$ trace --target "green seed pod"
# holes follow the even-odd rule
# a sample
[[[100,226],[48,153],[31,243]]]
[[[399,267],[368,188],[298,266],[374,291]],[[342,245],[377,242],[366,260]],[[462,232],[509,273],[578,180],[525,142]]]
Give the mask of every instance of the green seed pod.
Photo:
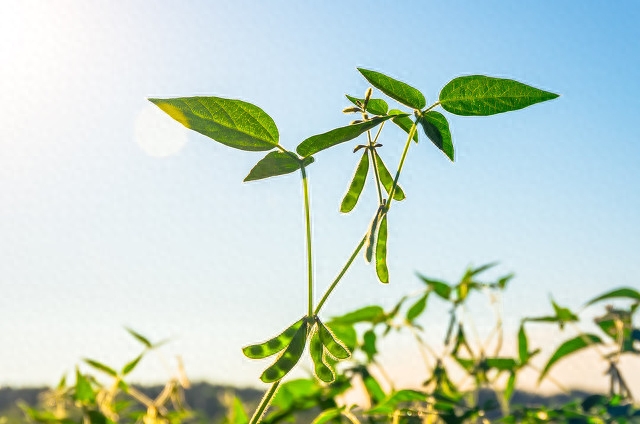
[[[276,354],[288,346],[304,322],[306,317],[303,317],[289,327],[276,337],[262,343],[248,346],[243,348],[244,355],[252,359],[261,359]]]
[[[310,343],[310,354],[314,364],[314,372],[317,378],[324,382],[329,383],[334,381],[335,377],[331,369],[325,364],[323,360],[324,354],[324,346],[320,340],[317,331],[312,337]]]
[[[380,179],[387,193],[389,194],[392,188],[394,179],[391,175],[380,157],[376,151],[374,150],[375,159],[378,169]],[[400,186],[398,185],[394,193],[394,200],[400,201],[405,199],[406,196]]]
[[[389,276],[386,258],[387,256],[387,214],[385,214],[379,226],[376,244],[376,272],[380,282],[385,283],[389,283]]]
[[[304,324],[300,326],[293,337],[289,345],[281,354],[274,363],[263,372],[260,378],[264,383],[270,383],[281,380],[296,364],[299,360],[303,352],[306,343],[308,326],[306,320],[303,320]]]
[[[349,350],[339,341],[335,337],[331,331],[316,317],[318,332],[319,337],[322,343],[330,354],[337,359],[347,359],[350,355]]]
[[[367,150],[365,150],[355,172],[349,187],[342,201],[340,208],[340,212],[347,213],[351,211],[356,205],[365,184],[369,166],[369,156]]]
[[[354,107],[348,107],[344,108],[342,112],[346,114],[349,113],[356,113],[361,112],[361,109],[358,107],[352,106]]]
[[[378,225],[382,210],[382,206],[379,208],[370,225],[369,230],[366,236],[367,240],[365,246],[365,260],[369,263],[372,261],[374,249],[374,243],[377,232]]]

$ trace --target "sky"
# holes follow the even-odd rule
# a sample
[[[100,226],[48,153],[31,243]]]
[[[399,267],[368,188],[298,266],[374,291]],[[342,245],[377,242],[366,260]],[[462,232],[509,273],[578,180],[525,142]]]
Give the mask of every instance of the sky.
[[[240,347],[273,336],[307,311],[302,190],[294,174],[252,183],[241,182],[262,154],[234,150],[185,129],[151,105],[146,98],[208,95],[245,100],[261,107],[277,122],[282,146],[292,149],[305,138],[346,124],[353,118],[340,112],[348,103],[343,94],[362,96],[368,86],[355,67],[375,69],[415,86],[433,103],[442,87],[456,76],[478,74],[511,78],[561,95],[558,99],[515,112],[485,118],[448,116],[457,156],[453,165],[426,140],[412,146],[400,182],[408,198],[389,214],[390,285],[377,283],[374,270],[359,258],[325,306],[327,318],[371,303],[391,307],[401,296],[421,289],[416,272],[454,282],[467,266],[500,261],[491,275],[517,274],[502,300],[508,341],[512,341],[522,317],[550,314],[549,298],[576,310],[595,295],[620,286],[639,288],[640,260],[640,126],[637,116],[640,94],[640,6],[635,2],[481,2],[373,2],[369,3],[227,2],[22,1],[0,4],[0,346],[0,385],[54,384],[86,356],[119,367],[137,355],[141,347],[123,330],[127,325],[154,340],[171,341],[131,375],[136,381],[160,382],[174,374],[176,354],[181,356],[190,379],[261,387],[258,376],[268,363],[244,359]],[[316,287],[319,294],[329,284],[360,239],[375,208],[375,192],[370,182],[355,212],[342,216],[337,210],[358,158],[351,153],[355,141],[318,154],[310,171]],[[574,386],[604,388],[606,365],[586,354],[581,362],[559,363],[553,374]],[[396,335],[384,347],[383,362],[403,382],[415,385],[415,345]],[[424,324],[430,337],[441,338],[447,319],[445,306],[432,302]],[[548,351],[573,334],[531,325],[531,337]],[[380,153],[394,170],[403,145],[402,134],[390,129]],[[476,320],[481,333],[492,324],[480,298]]]

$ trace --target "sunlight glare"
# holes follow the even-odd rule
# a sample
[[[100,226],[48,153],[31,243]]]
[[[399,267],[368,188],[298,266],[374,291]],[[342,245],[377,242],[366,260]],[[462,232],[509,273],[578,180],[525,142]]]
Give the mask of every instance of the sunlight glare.
[[[167,157],[176,154],[183,148],[187,141],[187,129],[172,119],[157,107],[150,104],[143,109],[136,118],[135,127],[135,141],[144,152],[153,157]]]

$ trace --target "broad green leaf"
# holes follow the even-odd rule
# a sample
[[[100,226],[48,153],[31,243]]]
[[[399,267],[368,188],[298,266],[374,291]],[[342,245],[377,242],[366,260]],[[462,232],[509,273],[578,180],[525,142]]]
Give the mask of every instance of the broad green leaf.
[[[275,354],[286,348],[291,342],[294,337],[305,322],[306,318],[305,316],[286,329],[280,334],[262,343],[248,346],[243,348],[244,355],[252,359],[261,359]]]
[[[547,92],[510,79],[505,79],[476,75],[455,78],[440,91],[439,100],[443,108],[450,113],[465,116],[486,116],[521,109],[537,103],[557,98],[557,94]]]
[[[125,328],[127,332],[132,335],[132,336],[146,347],[146,348],[151,349],[153,348],[153,344],[145,337],[133,330],[129,328]]]
[[[297,399],[314,397],[320,388],[314,379],[296,379],[288,381],[281,385],[273,399],[272,406],[283,409],[288,409],[295,401]]]
[[[110,367],[99,362],[91,359],[85,358],[84,361],[86,363],[92,367],[109,375],[113,376],[117,376],[117,372]]]
[[[278,145],[279,135],[278,130],[273,119],[260,108],[244,101],[214,97],[188,97],[184,98],[160,99],[151,98],[149,100],[170,116],[185,126],[232,148],[250,151],[268,151]]]
[[[365,413],[370,414],[391,414],[396,410],[401,403],[414,402],[425,402],[429,398],[427,394],[416,390],[404,389],[394,393],[385,399],[373,408],[370,409]]]
[[[401,103],[414,109],[423,109],[426,105],[426,100],[423,94],[416,89],[405,83],[378,72],[361,68],[357,69],[370,83],[388,96],[396,100]]]
[[[420,274],[416,275],[426,284],[440,297],[445,300],[449,300],[451,295],[452,288],[447,283],[437,280],[431,279]]]
[[[508,371],[512,372],[516,369],[517,365],[515,360],[511,358],[486,358],[485,361],[486,365],[490,368],[493,368],[500,371]]]
[[[361,322],[368,322],[375,323],[384,317],[384,309],[380,306],[375,305],[371,306],[367,306],[341,316],[332,318],[332,321],[337,323],[344,324],[353,324]]]
[[[613,298],[626,298],[640,301],[640,292],[631,288],[619,288],[606,293],[599,296],[587,302],[585,306],[588,306],[600,301]]]
[[[294,367],[299,360],[304,350],[307,336],[307,324],[306,320],[303,320],[303,324],[296,332],[288,346],[280,355],[274,363],[263,372],[260,378],[264,383],[271,383],[280,380]]]
[[[368,329],[363,335],[363,343],[361,347],[362,351],[366,354],[369,362],[373,361],[376,354],[378,353],[376,345],[377,337],[373,329]]]
[[[336,339],[333,333],[317,318],[316,319],[317,325],[319,338],[324,346],[327,350],[330,355],[337,359],[347,359],[350,355],[349,351],[340,341]]]
[[[327,383],[332,382],[335,378],[333,373],[331,369],[327,366],[323,360],[324,352],[324,348],[323,344],[320,339],[317,331],[311,338],[309,347],[310,349],[310,355],[312,359],[314,366],[314,373],[318,379],[322,381]]]
[[[246,182],[258,180],[275,176],[288,174],[296,171],[301,168],[301,160],[297,159],[294,154],[289,152],[274,151],[269,153],[254,166],[244,180]],[[303,158],[304,166],[307,166],[315,161],[313,157]]]
[[[554,353],[548,361],[541,373],[538,379],[538,383],[545,377],[551,368],[557,361],[586,347],[597,344],[602,344],[602,340],[597,335],[591,334],[582,334],[572,339],[565,341]]]
[[[411,132],[411,128],[413,127],[414,123],[408,116],[401,111],[397,109],[393,109],[388,112],[388,115],[397,115],[392,118],[392,120],[396,125],[402,129],[408,134]],[[414,131],[413,139],[417,144],[418,140],[418,132]]]
[[[454,160],[454,148],[448,122],[444,116],[438,112],[434,111],[429,111],[421,117],[420,122],[426,135],[433,143],[439,149],[453,162]]]
[[[91,403],[95,401],[95,393],[88,379],[84,376],[76,368],[76,382],[74,395],[74,399],[82,403]]]
[[[342,413],[343,407],[337,407],[331,408],[325,410],[321,413],[313,420],[311,424],[323,424],[331,422],[335,422],[335,421]]]
[[[249,418],[246,412],[242,403],[241,399],[235,396],[233,398],[227,414],[225,424],[249,424]]]
[[[389,194],[393,186],[394,179],[391,175],[378,153],[374,149],[374,155],[379,174],[380,180],[388,195]],[[404,200],[406,196],[405,195],[401,187],[398,185],[394,193],[394,200],[399,201]]]
[[[139,363],[143,356],[143,354],[141,354],[135,358],[124,366],[121,372],[123,374],[121,375],[126,375],[133,371],[133,370],[137,365]]]
[[[369,157],[368,150],[365,150],[359,162],[349,187],[348,190],[343,199],[340,208],[340,212],[347,213],[354,209],[365,184],[369,166]]]
[[[370,98],[367,104],[366,111],[374,115],[386,115],[388,110],[388,104],[382,99],[378,99]],[[345,96],[355,105],[361,107],[364,103],[364,99],[361,99],[347,95]]]
[[[416,302],[413,304],[407,312],[406,319],[410,322],[419,316],[424,310],[426,306],[428,295],[428,291]]]
[[[307,157],[328,148],[353,139],[383,122],[392,117],[390,116],[384,116],[380,117],[375,117],[369,120],[362,122],[334,129],[325,133],[312,136],[306,139],[299,144],[296,149],[297,153],[303,157]]]
[[[530,358],[528,348],[528,339],[524,327],[524,323],[522,323],[519,330],[518,335],[518,351],[520,363],[522,365],[526,364]]]
[[[376,254],[376,273],[381,283],[389,283],[389,275],[387,263],[387,214],[384,214],[379,226],[377,237],[375,252]]]
[[[336,338],[340,340],[345,347],[350,351],[354,350],[357,344],[357,334],[355,329],[351,323],[347,323],[332,321],[325,323],[326,327],[334,334]]]

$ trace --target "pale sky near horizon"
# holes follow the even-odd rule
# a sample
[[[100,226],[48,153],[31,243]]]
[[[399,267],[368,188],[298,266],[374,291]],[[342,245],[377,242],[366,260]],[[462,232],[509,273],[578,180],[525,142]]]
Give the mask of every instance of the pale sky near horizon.
[[[452,164],[426,140],[412,147],[401,181],[408,198],[390,214],[389,262],[392,284],[383,287],[361,257],[326,305],[327,317],[376,302],[390,307],[398,298],[421,287],[414,272],[453,281],[469,266],[499,260],[495,274],[514,272],[516,277],[504,298],[505,327],[514,335],[521,317],[550,314],[549,298],[576,309],[599,293],[620,286],[640,288],[640,124],[637,116],[640,104],[640,7],[637,2],[519,3],[500,1],[472,2],[374,2],[370,5],[231,2],[23,1],[0,4],[0,288],[0,385],[53,384],[85,356],[118,366],[135,356],[139,349],[122,328],[127,325],[154,339],[172,338],[162,356],[182,355],[189,378],[254,386],[268,361],[247,361],[239,348],[276,333],[305,312],[306,290],[301,189],[298,178],[291,175],[254,183],[241,182],[261,154],[237,151],[185,130],[155,109],[145,98],[203,95],[237,98],[259,105],[276,120],[282,145],[292,149],[304,138],[348,123],[345,94],[361,95],[368,85],[354,68],[361,66],[379,70],[418,87],[432,103],[443,85],[458,75],[479,74],[511,78],[560,94],[560,98],[516,112],[484,118],[449,117],[457,160]],[[361,237],[376,201],[371,182],[354,214],[340,215],[337,208],[356,163],[352,143],[319,154],[310,169],[318,292],[328,285]],[[556,374],[573,384],[602,386],[605,364],[559,362]],[[141,381],[162,381],[170,374],[162,359],[151,358],[132,377]],[[393,358],[414,346],[399,339],[389,344],[388,367],[411,381],[411,373]],[[424,324],[438,334],[446,324],[446,311],[435,303]],[[549,350],[563,337],[538,325],[531,332]],[[396,167],[402,142],[389,138],[382,151],[389,166]]]

